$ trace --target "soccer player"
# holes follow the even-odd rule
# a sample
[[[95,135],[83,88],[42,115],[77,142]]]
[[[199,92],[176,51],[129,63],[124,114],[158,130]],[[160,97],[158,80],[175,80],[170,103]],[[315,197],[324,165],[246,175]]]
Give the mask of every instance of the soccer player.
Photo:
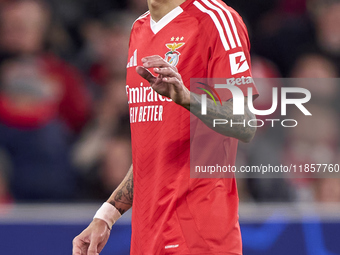
[[[73,255],[94,255],[100,253],[109,238],[111,227],[122,214],[132,207],[132,229],[131,254],[136,255],[186,254],[217,255],[242,255],[241,235],[238,220],[238,198],[235,178],[194,179],[190,177],[190,113],[194,114],[206,125],[212,128],[212,119],[226,119],[240,122],[255,118],[245,103],[245,115],[233,115],[231,95],[222,95],[224,104],[216,106],[212,100],[207,99],[207,115],[201,115],[201,96],[190,91],[190,78],[206,78],[215,77],[233,79],[238,81],[236,86],[246,93],[248,87],[252,87],[253,96],[257,94],[255,85],[244,81],[251,77],[248,33],[241,17],[232,9],[219,0],[148,0],[149,11],[136,20],[132,28],[129,46],[129,58],[127,66],[127,80],[126,90],[129,101],[132,142],[133,164],[122,182],[97,212],[91,224],[73,240]],[[222,149],[226,151],[228,163],[234,166],[238,140],[249,142],[254,136],[256,129],[246,125],[229,126],[223,125],[213,129],[222,135]]]

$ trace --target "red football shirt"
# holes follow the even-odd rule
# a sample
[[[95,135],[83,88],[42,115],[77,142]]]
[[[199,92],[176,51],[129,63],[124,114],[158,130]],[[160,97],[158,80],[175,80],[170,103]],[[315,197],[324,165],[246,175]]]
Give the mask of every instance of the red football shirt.
[[[246,28],[240,16],[232,9],[219,0],[188,0],[173,10],[156,23],[151,19],[149,11],[137,19],[133,26],[130,39],[126,89],[129,103],[132,140],[134,184],[134,196],[132,212],[132,229],[131,254],[155,255],[164,254],[242,254],[241,239],[238,218],[238,198],[235,179],[190,179],[190,112],[152,90],[147,81],[140,77],[135,70],[137,65],[142,65],[141,59],[146,56],[159,55],[178,68],[186,87],[190,88],[190,78],[220,77],[225,78],[251,77],[250,67],[249,42]],[[228,154],[228,163],[234,165],[238,140],[223,136],[225,148]],[[253,84],[239,86],[244,92],[248,86],[253,86],[254,95],[257,91]]]

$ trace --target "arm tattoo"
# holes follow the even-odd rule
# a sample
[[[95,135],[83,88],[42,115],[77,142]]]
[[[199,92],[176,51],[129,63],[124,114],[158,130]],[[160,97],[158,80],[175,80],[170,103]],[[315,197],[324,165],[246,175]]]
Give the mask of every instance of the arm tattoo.
[[[233,115],[233,103],[232,99],[226,102],[223,102],[223,105],[215,105],[213,101],[209,99],[207,101],[207,115],[201,115],[201,96],[197,94],[191,92],[190,101],[190,106],[186,106],[187,109],[205,123],[209,127],[215,131],[223,135],[233,137],[245,142],[249,142],[254,136],[256,131],[256,127],[252,127],[247,124],[250,119],[254,119],[255,117],[249,110],[245,103],[245,115]],[[235,123],[241,123],[245,122],[245,125],[233,125],[235,126],[227,125],[218,125],[214,127],[213,126],[214,119],[227,119],[229,124],[231,120]]]
[[[116,208],[119,212],[122,216],[126,211],[126,210],[123,209],[118,206],[115,202],[116,201],[110,201],[110,205],[111,203],[115,208],[116,206]]]
[[[108,201],[110,203],[117,208],[118,211],[122,214],[126,212],[132,205],[133,201],[133,167],[132,165],[124,179],[114,192],[112,194]]]
[[[117,191],[117,193],[115,196],[115,201],[127,204],[132,205],[133,197],[133,179],[132,170],[130,175],[129,173],[127,181],[123,182],[123,187]]]

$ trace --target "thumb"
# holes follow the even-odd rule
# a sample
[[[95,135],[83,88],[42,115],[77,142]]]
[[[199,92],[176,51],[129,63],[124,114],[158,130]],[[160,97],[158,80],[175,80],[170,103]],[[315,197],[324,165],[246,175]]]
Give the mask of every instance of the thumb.
[[[156,78],[151,72],[144,67],[140,66],[137,66],[136,71],[140,76],[147,80],[150,84],[153,83]]]

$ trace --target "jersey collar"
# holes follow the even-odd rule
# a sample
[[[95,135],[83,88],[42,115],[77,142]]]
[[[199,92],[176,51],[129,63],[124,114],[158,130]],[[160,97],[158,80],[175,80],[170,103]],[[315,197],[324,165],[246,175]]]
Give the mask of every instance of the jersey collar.
[[[183,12],[183,9],[179,6],[178,6],[168,13],[157,22],[156,22],[150,17],[150,27],[154,34],[156,34],[163,28],[179,15]]]

